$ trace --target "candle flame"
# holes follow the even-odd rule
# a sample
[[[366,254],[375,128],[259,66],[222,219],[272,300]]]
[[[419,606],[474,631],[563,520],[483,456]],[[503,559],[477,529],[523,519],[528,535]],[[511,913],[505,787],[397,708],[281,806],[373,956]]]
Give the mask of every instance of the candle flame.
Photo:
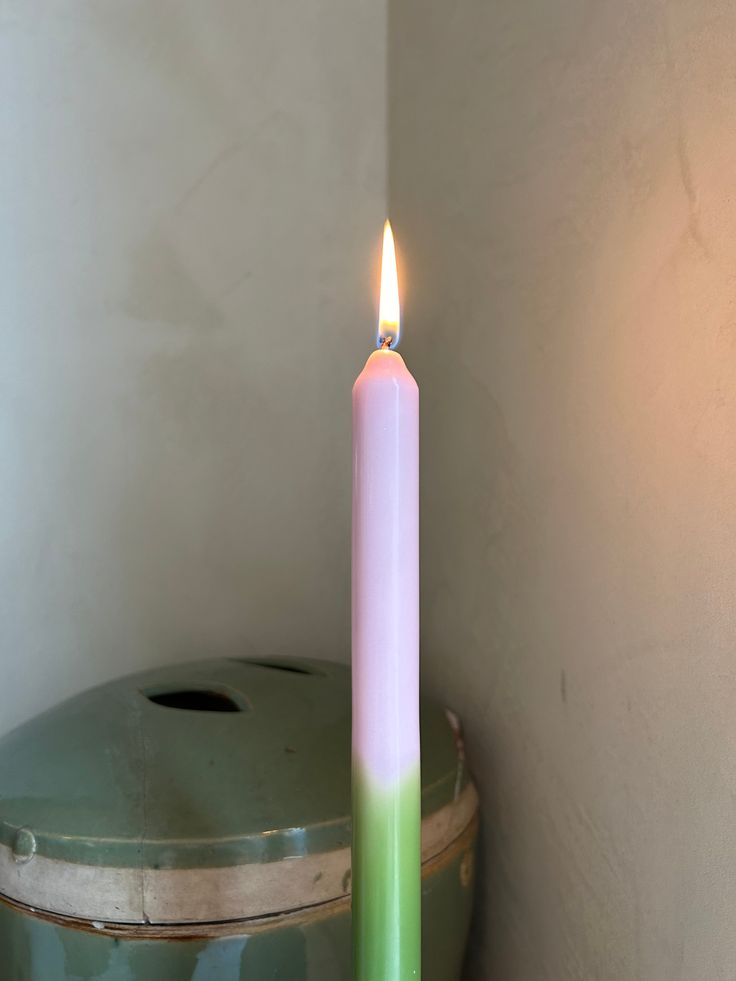
[[[379,310],[378,336],[377,341],[379,348],[393,348],[398,344],[400,333],[400,310],[397,269],[394,240],[390,223],[387,219],[384,225]]]

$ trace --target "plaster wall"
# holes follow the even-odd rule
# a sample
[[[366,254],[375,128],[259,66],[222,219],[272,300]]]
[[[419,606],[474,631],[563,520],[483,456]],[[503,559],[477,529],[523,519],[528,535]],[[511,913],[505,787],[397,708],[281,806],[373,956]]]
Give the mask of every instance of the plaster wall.
[[[480,905],[470,976],[485,981],[730,981],[736,973],[734,788],[736,784],[736,674],[734,670],[736,567],[736,136],[736,7],[720,0],[495,3],[395,0],[390,11],[390,208],[404,259],[406,355],[423,389],[423,662],[426,681],[463,715],[485,810]]]
[[[8,0],[0,5],[0,508],[0,731],[65,696],[125,671],[183,658],[267,650],[347,658],[349,630],[349,390],[373,337],[373,271],[366,263],[366,245],[377,240],[385,212],[385,3],[365,0],[253,1],[141,0],[50,3]]]

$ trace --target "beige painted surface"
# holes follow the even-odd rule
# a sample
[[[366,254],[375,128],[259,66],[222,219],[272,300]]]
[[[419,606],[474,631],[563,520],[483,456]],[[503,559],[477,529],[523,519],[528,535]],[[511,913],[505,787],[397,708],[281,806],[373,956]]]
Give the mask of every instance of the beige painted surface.
[[[407,283],[405,353],[423,391],[423,652],[426,680],[463,714],[485,808],[483,911],[475,937],[474,978],[494,981],[731,981],[736,975],[736,615],[736,6],[713,0],[497,3],[394,0],[390,30],[390,200]]]
[[[142,666],[208,654],[291,651],[345,658],[349,631],[349,388],[371,344],[374,326],[371,270],[365,256],[379,236],[385,208],[385,5],[364,0],[207,0],[65,0],[53,3],[8,0],[0,5],[0,566],[0,731],[84,686]]]

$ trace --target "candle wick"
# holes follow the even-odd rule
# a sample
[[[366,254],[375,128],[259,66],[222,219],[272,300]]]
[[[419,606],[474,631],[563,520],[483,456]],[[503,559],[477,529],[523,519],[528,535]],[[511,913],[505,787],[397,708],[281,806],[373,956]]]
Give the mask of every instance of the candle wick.
[[[381,339],[380,349],[382,350],[386,349],[390,349],[391,345],[391,341],[390,337],[386,336]]]

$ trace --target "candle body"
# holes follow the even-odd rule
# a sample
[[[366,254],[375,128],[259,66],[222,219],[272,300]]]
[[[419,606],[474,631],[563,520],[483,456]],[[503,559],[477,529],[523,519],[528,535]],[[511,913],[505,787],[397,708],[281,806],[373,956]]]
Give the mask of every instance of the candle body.
[[[373,352],[353,389],[353,543],[352,556],[353,790],[353,949],[355,981],[404,981],[420,977],[421,890],[419,702],[419,506],[418,483],[419,398],[417,386],[400,355],[387,349]]]

